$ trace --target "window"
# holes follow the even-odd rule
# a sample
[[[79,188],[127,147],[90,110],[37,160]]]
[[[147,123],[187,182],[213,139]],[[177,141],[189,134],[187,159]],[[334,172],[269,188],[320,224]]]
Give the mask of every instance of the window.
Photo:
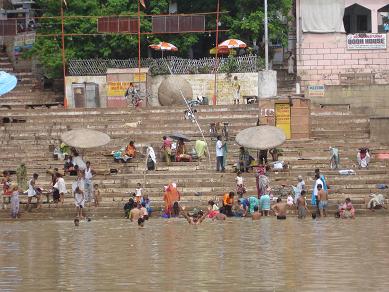
[[[354,4],[346,8],[343,20],[345,29],[347,34],[362,33],[368,33],[372,31],[371,26],[371,10],[368,9],[358,4]]]

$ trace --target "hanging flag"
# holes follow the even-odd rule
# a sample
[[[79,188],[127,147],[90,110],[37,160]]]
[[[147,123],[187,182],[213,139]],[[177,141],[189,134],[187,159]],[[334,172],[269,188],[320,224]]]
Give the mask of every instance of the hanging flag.
[[[145,1],[143,0],[139,0],[140,4],[145,8],[146,8]],[[64,0],[64,1],[65,1],[66,0]]]

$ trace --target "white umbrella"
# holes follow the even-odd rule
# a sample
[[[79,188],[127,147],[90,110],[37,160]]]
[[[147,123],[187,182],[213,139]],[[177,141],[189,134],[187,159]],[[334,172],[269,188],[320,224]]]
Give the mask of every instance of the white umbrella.
[[[273,126],[263,125],[262,126],[252,127],[245,129],[238,133],[235,140],[240,145],[247,148],[259,150],[262,150],[274,148],[284,143],[286,139],[285,134],[282,129]]]
[[[110,142],[110,137],[106,134],[102,132],[94,130],[88,129],[75,129],[64,133],[61,136],[61,140],[68,145],[77,148],[93,148],[103,146]]]

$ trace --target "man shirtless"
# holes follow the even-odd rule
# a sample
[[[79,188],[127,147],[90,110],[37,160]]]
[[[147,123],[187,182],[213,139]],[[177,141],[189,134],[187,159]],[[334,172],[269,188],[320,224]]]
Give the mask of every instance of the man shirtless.
[[[261,217],[262,216],[260,212],[259,213],[259,209],[258,206],[254,206],[254,213],[252,215],[252,220],[259,220]]]
[[[137,204],[137,207],[132,209],[129,214],[130,220],[133,222],[138,222],[138,219],[141,218],[142,218],[143,212],[141,210],[141,205],[139,204]]]
[[[185,217],[189,224],[193,225],[197,225],[201,223],[202,223],[203,220],[208,216],[208,212],[204,213],[205,214],[199,213],[192,215],[194,216],[189,216],[187,212],[185,212],[185,207],[181,207],[182,215]]]
[[[283,200],[279,197],[278,199],[277,197],[277,203],[273,206],[271,208],[275,214],[277,218],[277,219],[282,220],[286,220],[287,204],[281,201]]]
[[[318,184],[317,188],[318,190],[319,208],[321,218],[322,216],[326,217],[326,211],[328,204],[328,197],[327,192],[323,189],[321,184]]]

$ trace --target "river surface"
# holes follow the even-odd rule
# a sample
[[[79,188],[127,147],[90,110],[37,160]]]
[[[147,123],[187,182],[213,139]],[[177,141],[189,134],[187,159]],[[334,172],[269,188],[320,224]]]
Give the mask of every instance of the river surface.
[[[46,221],[0,222],[0,291],[169,291],[388,291],[389,279],[389,217],[365,217],[354,220],[338,220],[331,218],[324,220],[299,220],[294,217],[280,222],[273,218],[267,218],[256,221],[249,219],[229,219],[224,222],[205,221],[199,226],[191,226],[183,219],[150,219],[142,229],[126,220],[99,220],[88,222],[82,221],[79,227],[75,227],[72,221]]]

